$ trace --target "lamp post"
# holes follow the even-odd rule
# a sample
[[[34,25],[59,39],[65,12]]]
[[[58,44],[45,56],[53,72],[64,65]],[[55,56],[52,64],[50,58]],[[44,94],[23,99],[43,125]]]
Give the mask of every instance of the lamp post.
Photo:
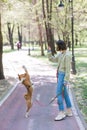
[[[28,55],[32,55],[30,53],[30,23],[29,26],[29,46],[28,51]]]
[[[71,72],[72,74],[76,74],[75,62],[74,49],[74,21],[73,8],[73,0],[69,0],[69,4],[71,5],[71,29],[72,39],[71,37],[72,41],[72,57],[71,68],[72,68]],[[62,0],[60,0],[60,3],[58,7],[64,7],[64,3],[63,5]]]
[[[75,62],[74,49],[74,21],[73,8],[73,0],[69,0],[69,3],[71,3],[71,26],[72,40],[72,64],[71,62],[72,72],[71,70],[72,74],[76,74]]]
[[[63,0],[60,0],[60,4],[57,6],[62,7],[64,7],[64,5],[62,1]]]

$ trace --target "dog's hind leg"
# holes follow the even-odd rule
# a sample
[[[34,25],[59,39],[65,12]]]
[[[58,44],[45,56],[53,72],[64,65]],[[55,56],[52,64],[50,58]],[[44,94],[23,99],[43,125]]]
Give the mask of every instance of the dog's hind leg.
[[[32,105],[31,101],[27,100],[26,101],[27,108],[25,116],[26,118],[29,117],[29,111],[32,106]]]

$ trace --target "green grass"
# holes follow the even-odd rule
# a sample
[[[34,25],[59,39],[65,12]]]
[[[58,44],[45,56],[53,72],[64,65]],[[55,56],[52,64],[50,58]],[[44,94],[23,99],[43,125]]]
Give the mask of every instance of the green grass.
[[[4,50],[3,53],[9,53],[15,50]]]
[[[3,53],[9,53],[15,51],[17,49],[11,50],[11,47],[9,46],[4,46],[3,49]]]
[[[87,124],[87,48],[79,48],[77,49],[76,47],[75,52],[76,66],[77,73],[75,77],[74,78],[74,88],[75,92],[74,90],[76,97],[77,101],[81,112],[83,115],[86,122]]]

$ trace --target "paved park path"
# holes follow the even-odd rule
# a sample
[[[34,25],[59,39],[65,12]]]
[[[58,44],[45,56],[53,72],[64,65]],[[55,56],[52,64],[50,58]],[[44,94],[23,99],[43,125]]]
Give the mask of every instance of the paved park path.
[[[22,50],[14,52],[8,54],[4,54],[3,57],[4,71],[6,76],[14,77],[17,81],[17,74],[21,72],[22,72],[22,70],[21,66],[24,65],[26,66],[28,70],[32,80],[34,84],[33,101],[33,105],[30,111],[30,115],[29,118],[25,118],[24,116],[26,108],[25,101],[23,97],[24,94],[26,90],[24,86],[22,85],[17,85],[13,83],[13,88],[8,94],[6,98],[4,98],[0,104],[0,130],[85,130],[77,114],[73,104],[73,109],[72,107],[73,113],[73,117],[66,117],[64,120],[60,121],[54,121],[55,116],[58,114],[57,104],[56,103],[56,99],[52,104],[48,105],[47,105],[52,98],[53,97],[55,96],[56,86],[56,79],[55,74],[56,70],[43,61],[31,57],[27,55],[27,51],[25,50]],[[73,103],[72,96],[70,92],[70,95],[72,102]],[[39,103],[36,102],[36,98],[38,98],[39,102]]]

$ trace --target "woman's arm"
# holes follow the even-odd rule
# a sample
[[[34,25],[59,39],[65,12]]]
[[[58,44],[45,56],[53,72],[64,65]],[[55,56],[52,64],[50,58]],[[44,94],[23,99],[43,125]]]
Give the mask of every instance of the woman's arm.
[[[58,55],[56,56],[52,56],[51,49],[52,48],[48,47],[48,53],[47,51],[48,59],[53,62],[58,62]]]

